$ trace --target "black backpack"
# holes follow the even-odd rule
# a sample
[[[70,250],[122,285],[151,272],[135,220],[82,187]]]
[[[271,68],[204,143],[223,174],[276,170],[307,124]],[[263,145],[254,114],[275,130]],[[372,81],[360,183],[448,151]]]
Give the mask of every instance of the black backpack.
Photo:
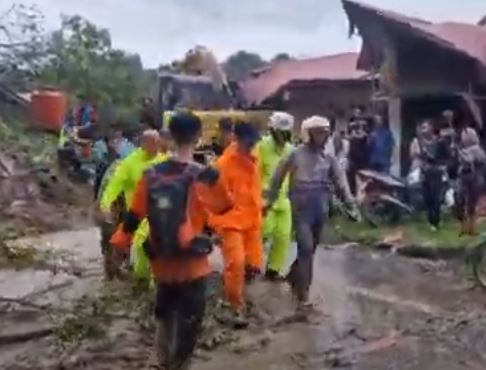
[[[213,182],[218,179],[218,172],[211,168],[202,166],[196,163],[184,164],[169,160],[150,169],[146,173],[148,204],[147,216],[150,228],[150,242],[146,248],[150,258],[160,257],[171,258],[208,255],[212,250],[212,241],[207,235],[197,235],[192,239],[189,246],[182,245],[180,234],[181,228],[191,222],[188,216],[188,207],[193,193],[193,186],[196,181]]]

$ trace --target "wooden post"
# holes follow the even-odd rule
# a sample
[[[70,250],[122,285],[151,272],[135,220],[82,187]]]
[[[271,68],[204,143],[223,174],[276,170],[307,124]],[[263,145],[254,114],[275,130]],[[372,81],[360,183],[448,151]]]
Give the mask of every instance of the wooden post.
[[[396,176],[401,176],[401,137],[402,132],[401,111],[401,102],[400,98],[396,97],[390,97],[388,104],[388,121],[395,140],[395,144],[394,151],[392,157],[392,162],[391,173]]]

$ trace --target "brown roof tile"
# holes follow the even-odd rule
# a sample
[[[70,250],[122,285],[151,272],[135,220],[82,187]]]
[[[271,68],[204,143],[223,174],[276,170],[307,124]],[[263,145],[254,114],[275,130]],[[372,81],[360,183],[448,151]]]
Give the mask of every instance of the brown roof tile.
[[[424,38],[441,46],[466,55],[477,60],[486,67],[486,28],[476,25],[456,22],[434,23],[420,19],[406,16],[392,11],[380,9],[357,1],[343,0],[344,7],[350,17],[353,14],[352,18],[356,19],[356,15],[367,13],[389,21],[396,22],[402,25],[410,27],[410,31],[416,36]]]
[[[369,73],[357,69],[358,53],[344,53],[340,54],[307,59],[283,61],[277,62],[272,66],[266,70],[261,71],[254,77],[248,79],[241,84],[242,90],[245,97],[250,103],[260,103],[274,94],[284,86],[293,81],[309,81],[324,80],[331,81],[365,79]]]

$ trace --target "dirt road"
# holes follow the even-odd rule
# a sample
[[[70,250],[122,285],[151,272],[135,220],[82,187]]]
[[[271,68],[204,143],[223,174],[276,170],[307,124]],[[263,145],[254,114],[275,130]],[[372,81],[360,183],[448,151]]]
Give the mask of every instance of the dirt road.
[[[255,307],[252,311],[252,324],[248,330],[235,333],[213,323],[206,330],[214,332],[214,338],[204,335],[204,342],[195,359],[194,370],[251,370],[344,369],[375,370],[394,369],[427,370],[486,369],[486,292],[466,290],[461,264],[415,260],[373,252],[365,248],[340,246],[330,249],[320,248],[316,257],[315,280],[312,293],[316,309],[306,322],[295,316],[287,285],[258,282],[250,288],[248,294]],[[106,302],[106,292],[127,289],[121,284],[107,284],[103,282],[100,267],[97,231],[92,228],[82,231],[59,233],[20,242],[42,251],[43,263],[23,270],[0,270],[0,302],[2,321],[0,336],[0,369],[152,369],[151,332],[117,308],[116,315],[105,314],[98,301]],[[94,317],[104,318],[103,339],[76,341],[61,345],[59,337],[66,332],[58,329],[62,320],[64,330],[67,321],[64,317],[86,309],[86,305],[95,306],[90,315],[81,317],[81,321],[88,322]],[[37,332],[39,338],[18,343],[22,333],[30,335]],[[217,269],[221,267],[221,257],[216,252],[212,259]]]

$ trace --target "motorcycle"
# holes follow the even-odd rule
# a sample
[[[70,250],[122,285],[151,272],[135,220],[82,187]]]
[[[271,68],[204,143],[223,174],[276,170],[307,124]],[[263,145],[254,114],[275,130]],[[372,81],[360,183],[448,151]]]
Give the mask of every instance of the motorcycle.
[[[382,224],[394,224],[399,223],[403,216],[412,214],[412,207],[405,203],[407,191],[407,187],[406,183],[389,175],[370,170],[360,170],[357,175],[357,195],[356,195],[358,206],[361,211],[362,218],[372,226],[377,227]]]
[[[62,147],[58,148],[58,165],[62,172],[66,173],[69,179],[78,183],[86,183],[92,186],[94,185],[96,173],[96,164],[91,154],[92,146],[92,141],[87,139],[83,139],[77,136],[76,131],[69,135],[67,142]]]

